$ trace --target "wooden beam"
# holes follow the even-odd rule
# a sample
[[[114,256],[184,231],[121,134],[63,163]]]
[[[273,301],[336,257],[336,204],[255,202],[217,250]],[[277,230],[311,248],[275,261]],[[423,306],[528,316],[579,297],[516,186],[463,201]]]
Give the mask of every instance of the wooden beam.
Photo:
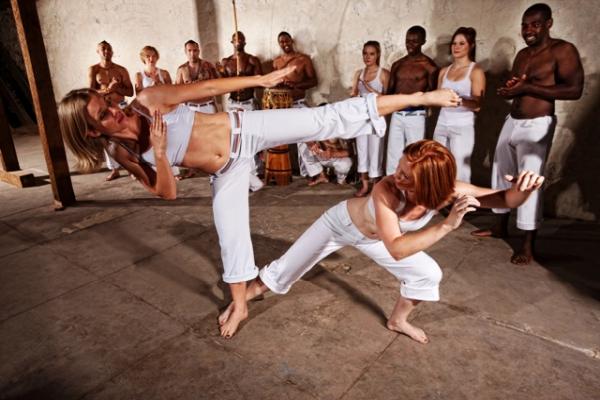
[[[35,0],[11,0],[11,3],[28,78],[38,124],[38,128],[50,179],[56,208],[61,209],[76,202],[73,190],[63,141],[60,132],[56,105],[52,86],[50,73]]]
[[[2,100],[0,97],[0,159],[3,171],[15,171],[20,169],[16,151],[12,137],[11,131],[4,109]]]

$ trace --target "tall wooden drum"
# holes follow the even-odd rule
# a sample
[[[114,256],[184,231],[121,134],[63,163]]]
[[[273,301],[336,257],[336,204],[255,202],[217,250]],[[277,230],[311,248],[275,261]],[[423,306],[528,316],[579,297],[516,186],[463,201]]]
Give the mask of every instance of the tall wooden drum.
[[[265,165],[265,184],[269,184],[273,179],[276,185],[288,185],[292,180],[292,171],[289,153],[289,149],[288,145],[283,145],[272,148],[266,150]],[[291,108],[293,100],[288,89],[273,88],[266,88],[264,92],[262,100],[262,109],[272,109]]]

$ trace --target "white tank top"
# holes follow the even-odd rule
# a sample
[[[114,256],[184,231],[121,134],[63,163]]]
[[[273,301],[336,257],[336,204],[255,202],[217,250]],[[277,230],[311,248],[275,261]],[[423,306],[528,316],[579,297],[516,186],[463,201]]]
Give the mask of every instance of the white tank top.
[[[466,75],[463,79],[456,81],[449,80],[447,76],[453,64],[448,67],[443,77],[441,88],[453,89],[461,98],[471,99],[472,93],[472,85],[470,77],[476,62],[470,62]],[[468,108],[463,106],[460,106],[455,108],[446,107],[442,107],[440,113],[438,120],[444,123],[464,125],[474,123],[474,112]]]
[[[417,231],[426,225],[433,217],[437,212],[437,210],[427,210],[423,216],[415,220],[405,221],[398,219],[399,226],[402,233],[413,231]],[[367,206],[369,210],[370,214],[375,222],[375,209],[373,199],[370,195],[367,201]],[[406,203],[404,199],[400,199],[400,203],[396,209],[396,213],[400,213],[404,208]]]
[[[382,68],[379,67],[375,78],[369,82],[367,82],[371,88],[380,93],[384,92],[383,91],[383,84],[380,78]],[[360,75],[360,79],[358,83],[358,89],[360,96],[364,97],[371,92],[366,88],[363,82],[365,73],[366,72],[366,68],[362,70]]]
[[[144,70],[140,71],[142,78],[142,87],[145,88],[153,85],[154,81],[148,76],[146,74]],[[166,83],[165,82],[163,78],[162,71],[161,69],[157,69],[158,71],[158,76],[161,83],[162,84]]]

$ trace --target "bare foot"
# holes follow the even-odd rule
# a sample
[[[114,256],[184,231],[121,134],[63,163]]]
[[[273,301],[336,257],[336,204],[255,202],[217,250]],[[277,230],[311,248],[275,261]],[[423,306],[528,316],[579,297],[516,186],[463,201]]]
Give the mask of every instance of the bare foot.
[[[236,332],[241,322],[248,317],[248,312],[247,307],[243,307],[241,310],[232,303],[233,309],[229,315],[228,319],[223,324],[220,329],[220,333],[222,337],[227,338],[231,338]]]
[[[369,192],[369,187],[368,183],[363,182],[361,187],[354,195],[354,197],[365,197]]]
[[[502,238],[506,238],[508,235],[507,231],[498,226],[493,226],[489,229],[483,229],[472,231],[471,234],[472,236],[481,237],[489,237]]]
[[[115,169],[111,170],[110,174],[106,176],[105,180],[107,181],[111,181],[120,177],[120,174],[118,169]]]
[[[402,322],[393,322],[389,319],[387,323],[387,328],[394,331],[404,334],[416,341],[423,344],[428,344],[429,340],[424,331],[421,329],[412,325],[406,321]]]
[[[223,312],[219,315],[218,320],[220,326],[222,326],[229,318],[233,310],[234,304],[232,301]]]
[[[327,177],[323,175],[319,175],[318,177],[313,180],[308,182],[308,186],[315,186],[321,183],[327,183],[328,181]]]
[[[530,249],[524,248],[523,248],[519,251],[514,253],[512,257],[511,258],[511,263],[518,265],[526,265],[530,264],[533,259],[533,255]]]
[[[196,170],[190,168],[182,172],[174,178],[179,181],[182,180],[194,177],[196,174]]]

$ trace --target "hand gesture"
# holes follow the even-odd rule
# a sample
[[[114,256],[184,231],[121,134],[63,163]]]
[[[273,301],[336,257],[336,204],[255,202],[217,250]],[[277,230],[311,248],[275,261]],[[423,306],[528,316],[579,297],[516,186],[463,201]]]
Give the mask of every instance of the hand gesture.
[[[468,212],[476,211],[476,207],[480,206],[479,201],[475,197],[467,195],[460,195],[456,200],[449,214],[445,219],[444,224],[448,226],[453,230],[457,229],[462,222],[464,215]]]
[[[166,154],[167,142],[167,128],[162,118],[162,114],[158,110],[154,110],[154,117],[151,124],[150,131],[150,142],[154,150],[155,154],[164,155]]]
[[[108,86],[108,89],[111,90],[113,89],[120,84],[120,80],[116,77],[112,77],[112,78]]]
[[[525,90],[527,82],[526,81],[527,77],[524,73],[521,77],[514,76],[506,82],[505,86],[497,90],[497,92],[500,96],[510,98],[523,94]]]
[[[296,70],[296,66],[289,66],[280,70],[276,70],[266,75],[261,76],[259,79],[259,86],[269,88],[276,86],[284,81],[284,77]]]
[[[456,92],[450,89],[439,89],[434,91],[423,93],[422,105],[427,106],[455,107],[461,104],[461,99]]]
[[[505,179],[512,184],[511,190],[519,192],[530,193],[540,188],[544,182],[545,178],[529,170],[519,172],[521,173],[516,177],[509,175],[505,175]]]

